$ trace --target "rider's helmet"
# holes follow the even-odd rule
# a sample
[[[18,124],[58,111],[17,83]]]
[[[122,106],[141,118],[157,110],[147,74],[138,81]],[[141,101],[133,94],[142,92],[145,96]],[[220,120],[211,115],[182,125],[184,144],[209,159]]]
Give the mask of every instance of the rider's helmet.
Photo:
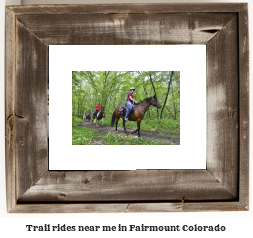
[[[133,87],[129,89],[131,90],[129,91],[134,90],[136,89]]]

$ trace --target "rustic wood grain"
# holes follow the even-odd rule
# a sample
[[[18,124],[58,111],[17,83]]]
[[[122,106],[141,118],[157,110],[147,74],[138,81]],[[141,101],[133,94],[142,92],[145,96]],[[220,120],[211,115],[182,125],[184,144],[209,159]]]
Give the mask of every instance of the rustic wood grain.
[[[222,200],[231,200],[236,199],[229,191],[206,170],[153,170],[151,171],[141,170],[135,171],[98,171],[76,172],[66,171],[62,172],[58,171],[57,172],[49,171],[31,188],[21,197],[19,198],[19,202],[47,202],[94,201],[157,201],[161,200],[182,201],[183,198],[186,201]]]
[[[48,170],[47,137],[47,73],[46,66],[48,62],[47,55],[47,46],[40,40],[35,37],[33,33],[28,30],[23,24],[18,21],[16,23],[17,34],[16,51],[17,60],[16,71],[15,111],[16,115],[15,124],[15,141],[17,164],[16,170],[17,182],[17,198],[23,194],[28,189]]]
[[[194,212],[202,212],[223,211],[245,211],[249,210],[245,208],[241,203],[237,202],[232,202],[226,201],[228,202],[204,202],[200,203],[198,202],[193,203],[189,202],[190,203],[184,202],[186,203],[169,203],[171,204],[165,203],[153,203],[133,204],[129,204],[126,210],[126,212]]]
[[[110,45],[129,44],[133,45],[142,44],[205,44],[217,34],[232,18],[236,16],[236,13],[221,14],[209,13],[204,14],[117,14],[92,14],[88,15],[82,14],[72,14],[64,15],[58,14],[52,15],[28,15],[18,16],[18,20],[22,23],[44,42],[49,45]],[[47,31],[44,30],[46,27]]]
[[[241,203],[237,202],[231,202],[197,202],[193,203],[173,202],[167,203],[163,202],[147,203],[108,203],[99,203],[65,204],[55,204],[51,203],[33,204],[26,204],[18,205],[10,212],[15,213],[132,213],[139,212],[137,213],[148,212],[203,212],[226,211],[247,211]]]
[[[243,8],[239,13],[239,43],[239,86],[239,118],[239,154],[240,162],[239,171],[239,200],[244,206],[248,207],[249,203],[249,149],[249,46],[248,23],[248,5],[246,3]]]
[[[15,191],[16,187],[15,174],[15,158],[14,135],[15,137],[14,128],[15,124],[14,97],[13,97],[15,90],[14,85],[15,87],[15,65],[16,67],[15,61],[16,57],[15,52],[15,24],[14,13],[7,8],[6,9],[6,26],[5,30],[6,34],[5,47],[7,53],[5,61],[5,139],[6,167],[6,182],[7,210],[10,211],[16,204],[16,196]]]
[[[238,174],[239,170],[238,157],[239,150],[238,129],[238,116],[239,112],[238,97],[239,90],[238,85],[238,40],[237,17],[234,17],[207,45],[207,168],[221,184],[236,197],[238,197]]]
[[[222,13],[231,12],[238,12],[243,9],[245,4],[241,3],[193,3],[189,4],[181,3],[160,3],[162,4],[157,3],[153,4],[107,4],[67,5],[42,5],[36,6],[32,5],[20,6],[13,6],[9,7],[16,15],[35,14],[88,14],[101,13],[106,14],[125,13],[134,14],[138,13],[147,14],[156,14],[171,13],[175,14],[180,13],[197,13],[218,12]]]
[[[249,90],[248,31],[247,4],[157,4],[95,5],[61,5],[6,7],[6,148],[7,208],[9,212],[35,213],[54,212],[110,212],[227,211],[248,210],[249,120]],[[207,44],[207,170],[148,170],[126,171],[47,171],[48,155],[47,95],[48,79],[48,44],[178,44],[180,43]]]

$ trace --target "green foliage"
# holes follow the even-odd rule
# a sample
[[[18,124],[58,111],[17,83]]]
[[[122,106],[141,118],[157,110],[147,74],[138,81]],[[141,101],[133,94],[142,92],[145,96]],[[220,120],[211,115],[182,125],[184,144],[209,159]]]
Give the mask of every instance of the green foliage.
[[[144,120],[141,125],[143,130],[151,131],[155,131],[173,133],[179,133],[180,131],[180,121],[176,120],[176,121],[172,119],[155,119],[153,120]]]
[[[141,121],[141,131],[153,131],[169,133],[180,133],[180,121],[169,118],[170,119],[156,119],[156,118],[152,120],[148,119],[145,119]],[[137,123],[134,121],[130,121],[126,122],[126,129],[137,129]],[[104,118],[104,122],[103,125],[106,126],[110,126],[111,120],[112,119],[107,116],[108,117]],[[122,127],[123,129],[123,121],[121,118],[118,123],[118,127]],[[114,126],[115,128],[115,123]]]
[[[83,120],[75,116],[73,116],[72,119],[72,127],[77,127],[75,126],[79,125],[77,124]]]
[[[86,127],[78,126],[78,122],[82,121],[80,119],[76,117],[72,117],[72,145],[87,145],[91,144],[92,140],[97,137],[98,133],[96,130],[93,130]]]
[[[165,145],[165,143],[163,142],[151,140],[149,138],[149,140],[141,138],[133,138],[130,136],[122,136],[109,133],[110,134],[106,134],[103,139],[103,145]]]
[[[98,145],[97,141],[101,141],[100,142],[99,144],[106,145],[165,145],[165,143],[163,142],[140,138],[133,138],[129,136],[116,135],[112,133],[107,133],[104,135],[100,135],[96,130],[81,126],[78,126],[78,123],[83,121],[76,117],[72,117],[72,145]]]
[[[134,98],[139,102],[155,94],[154,89],[155,88],[158,100],[162,106],[165,105],[164,109],[158,110],[159,118],[162,110],[163,110],[162,118],[161,119],[169,117],[175,120],[180,117],[180,73],[176,70],[172,76],[172,71],[72,71],[72,114],[75,115],[81,116],[84,111],[91,114],[98,102],[105,107],[105,111],[111,114],[118,107],[125,104],[127,94],[131,87],[135,87]],[[157,109],[152,106],[147,113],[149,119],[157,118]],[[170,86],[167,99],[165,101],[168,90],[168,86]],[[170,85],[170,79],[172,80]],[[152,85],[153,82],[154,88]]]
[[[104,121],[104,125],[109,126],[113,112],[117,108],[125,104],[127,95],[131,87],[135,87],[134,99],[139,102],[155,94],[156,91],[157,98],[162,107],[160,110],[150,105],[150,107],[141,123],[141,131],[160,131],[178,133],[180,132],[180,71],[94,71],[72,71],[72,116],[78,116],[80,119],[84,111],[91,115],[92,115],[98,102],[105,108],[105,113],[106,117]],[[127,122],[126,125],[127,129],[137,128],[136,122]],[[120,119],[119,126],[122,127],[122,119]]]

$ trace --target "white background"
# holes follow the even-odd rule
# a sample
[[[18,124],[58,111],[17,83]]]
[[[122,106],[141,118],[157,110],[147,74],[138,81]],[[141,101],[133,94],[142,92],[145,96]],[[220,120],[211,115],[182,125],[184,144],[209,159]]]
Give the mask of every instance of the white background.
[[[169,45],[131,46],[127,45],[121,46],[59,46],[51,45],[49,49],[49,136],[50,149],[49,152],[49,170],[123,170],[146,169],[206,169],[206,164],[206,49],[206,45]],[[97,71],[103,71],[107,70],[114,71],[146,71],[150,70],[155,71],[180,71],[180,145],[129,146],[72,145],[72,71]],[[193,113],[192,108],[197,105],[202,110],[198,110],[197,114]],[[116,154],[125,151],[119,158]],[[102,51],[106,57],[99,57]],[[119,123],[122,125],[122,118]],[[191,58],[194,54],[194,60]],[[135,85],[129,85],[130,88]],[[106,115],[111,118],[111,115]]]
[[[1,76],[0,84],[1,90],[1,123],[0,131],[1,136],[0,163],[1,161],[0,172],[0,221],[1,235],[10,237],[14,236],[39,237],[56,237],[55,233],[27,233],[25,227],[26,224],[40,224],[49,223],[53,224],[58,223],[72,225],[99,224],[112,225],[120,223],[130,224],[135,223],[146,223],[157,225],[166,223],[167,225],[174,224],[184,225],[185,224],[206,224],[210,225],[219,223],[227,226],[227,233],[199,233],[195,232],[187,233],[140,233],[148,237],[161,236],[167,237],[171,236],[176,238],[188,236],[189,237],[216,237],[220,238],[229,237],[251,237],[253,233],[252,230],[253,215],[252,198],[252,177],[251,175],[250,194],[250,212],[230,212],[176,213],[147,213],[142,214],[138,213],[120,214],[7,214],[6,209],[5,176],[5,152],[4,123],[5,119],[4,112],[4,28],[4,9],[5,5],[20,4],[20,1],[14,0],[7,0],[0,3],[1,19],[0,31],[1,33],[0,43],[1,57],[1,62],[0,66]],[[112,0],[102,1],[103,0],[71,1],[52,0],[50,1],[31,1],[22,1],[25,3],[32,3],[36,4],[47,3],[97,3],[111,3],[148,2],[156,2],[147,0],[143,1]],[[249,17],[250,39],[250,45],[253,45],[252,36],[252,28],[253,24],[252,20],[253,8],[252,1],[236,0],[228,0],[215,1],[207,0],[210,2],[249,2]],[[138,233],[121,233],[121,237],[137,237]],[[103,233],[104,236],[119,237],[119,233],[114,233]],[[66,233],[60,232],[61,237],[68,237],[74,233]],[[81,233],[79,234],[75,233],[75,237],[85,237],[86,234]],[[179,2],[208,2],[205,1],[192,0],[190,1],[176,1]],[[164,1],[160,0],[159,2],[177,2],[175,1],[166,0]],[[89,238],[99,233],[89,234]],[[252,175],[252,163],[250,163],[250,170]],[[252,82],[249,89],[252,91]],[[251,105],[253,105],[253,101],[251,98]],[[252,139],[250,145],[252,149]],[[250,72],[252,72],[252,63]],[[251,133],[253,127],[250,127]],[[251,58],[252,60],[252,53],[250,53]],[[252,155],[250,159],[252,160]]]

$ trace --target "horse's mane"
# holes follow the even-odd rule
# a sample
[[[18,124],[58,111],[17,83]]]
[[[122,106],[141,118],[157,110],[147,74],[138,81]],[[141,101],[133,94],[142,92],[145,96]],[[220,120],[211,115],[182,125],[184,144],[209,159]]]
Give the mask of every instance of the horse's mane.
[[[150,98],[145,98],[144,100],[139,103],[139,104],[143,102],[150,102],[151,101],[153,97],[148,97]]]

